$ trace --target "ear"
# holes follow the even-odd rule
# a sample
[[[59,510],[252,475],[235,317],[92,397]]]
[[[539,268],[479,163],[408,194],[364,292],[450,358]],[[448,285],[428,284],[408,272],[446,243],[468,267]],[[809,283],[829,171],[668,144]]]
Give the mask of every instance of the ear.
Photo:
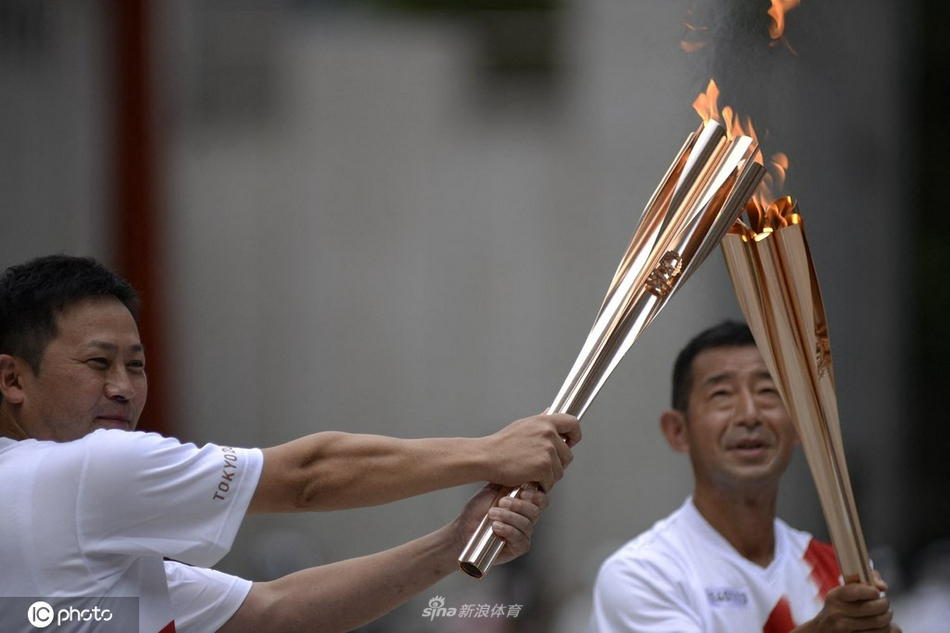
[[[24,397],[24,393],[21,382],[21,371],[23,361],[11,355],[5,354],[0,354],[0,393],[2,393],[3,401],[12,404],[22,404]]]
[[[673,450],[682,453],[688,453],[689,447],[689,435],[685,417],[683,413],[677,410],[669,409],[662,413],[659,421],[661,430],[668,443]]]

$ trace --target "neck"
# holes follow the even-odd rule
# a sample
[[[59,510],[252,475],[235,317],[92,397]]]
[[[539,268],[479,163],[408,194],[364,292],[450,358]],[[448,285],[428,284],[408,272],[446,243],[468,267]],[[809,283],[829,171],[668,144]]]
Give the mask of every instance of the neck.
[[[777,486],[761,490],[738,492],[734,490],[728,491],[717,490],[697,484],[693,500],[697,509],[710,525],[732,545],[741,556],[763,567],[768,566],[774,558],[775,545],[774,521],[776,514]]]
[[[0,437],[5,437],[16,440],[30,439],[32,436],[26,432],[11,413],[7,405],[4,403],[0,405]]]

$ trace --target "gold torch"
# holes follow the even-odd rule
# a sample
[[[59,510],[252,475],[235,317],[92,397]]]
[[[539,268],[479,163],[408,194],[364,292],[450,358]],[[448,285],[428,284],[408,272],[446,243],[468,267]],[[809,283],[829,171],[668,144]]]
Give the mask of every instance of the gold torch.
[[[622,357],[676,290],[716,246],[732,225],[764,175],[756,140],[747,136],[730,136],[720,123],[710,119],[689,136],[644,210],[629,246],[618,267],[588,336],[571,370],[548,411],[581,417]],[[505,542],[493,534],[487,514],[458,559],[461,570],[478,579],[487,573]],[[516,497],[522,489],[535,484],[527,484],[519,488],[501,490],[494,503],[504,495]]]
[[[858,517],[844,454],[837,407],[828,328],[817,279],[797,205],[788,196],[766,206],[751,201],[747,208],[750,225],[738,221],[722,242],[722,250],[740,305],[756,341],[798,432],[816,487],[845,582],[859,582],[873,584],[869,559]]]

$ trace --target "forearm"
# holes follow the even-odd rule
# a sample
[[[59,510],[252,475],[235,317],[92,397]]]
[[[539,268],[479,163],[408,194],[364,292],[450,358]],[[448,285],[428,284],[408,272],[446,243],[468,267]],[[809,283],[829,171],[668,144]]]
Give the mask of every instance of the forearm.
[[[449,527],[381,553],[304,570],[267,583],[255,583],[246,601],[222,631],[230,633],[262,630],[282,632],[305,631],[341,632],[352,630],[378,618],[406,602],[412,597],[457,570],[456,557],[462,545]]]
[[[493,435],[477,438],[446,438],[400,439],[382,436],[329,432],[314,434],[264,451],[264,464],[260,480],[249,508],[250,513],[332,510],[379,504],[467,483],[484,481],[513,487],[536,481],[546,491],[559,480],[572,458],[570,447],[580,441],[580,428],[575,417],[563,414],[534,416],[513,422]]]
[[[334,510],[382,504],[436,490],[488,479],[484,439],[450,438],[403,439],[373,435],[327,432],[310,435],[264,451],[265,459],[261,481],[248,512],[272,512]]]

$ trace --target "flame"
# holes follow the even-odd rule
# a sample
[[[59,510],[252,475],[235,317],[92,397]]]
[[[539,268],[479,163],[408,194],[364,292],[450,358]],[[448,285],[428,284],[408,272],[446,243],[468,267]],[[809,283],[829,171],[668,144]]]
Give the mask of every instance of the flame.
[[[777,201],[777,192],[781,191],[784,187],[789,162],[787,156],[783,153],[777,153],[771,156],[766,167],[766,173],[752,197],[751,203],[760,209],[761,213],[766,213],[771,206]]]
[[[740,230],[756,241],[760,241],[776,230],[792,225],[797,224],[801,221],[796,202],[789,196],[783,196],[773,201],[766,207],[761,207],[758,202],[752,200],[746,206],[745,210],[749,219],[749,223],[747,227],[739,221],[737,223],[741,224]]]
[[[772,41],[769,46],[774,46],[781,42],[794,54],[796,53],[784,35],[786,23],[786,14],[800,4],[802,0],[770,0],[771,5],[767,12],[770,18],[768,32]],[[690,54],[705,47],[709,41],[690,39],[696,37],[699,31],[709,31],[707,26],[697,26],[687,21],[684,25],[688,32],[687,37],[680,42],[680,48]],[[693,13],[692,9],[687,9],[687,15],[691,17]]]
[[[747,209],[751,223],[757,233],[786,225],[796,206],[790,197],[776,199],[776,192],[783,190],[789,165],[788,157],[783,153],[777,153],[771,156],[766,166],[767,172],[749,203]],[[759,139],[749,116],[742,117],[730,106],[723,106],[720,112],[718,103],[720,91],[714,80],[710,79],[705,91],[700,93],[693,103],[693,107],[704,123],[713,120],[721,123],[726,130],[727,138],[734,138],[738,136],[749,136],[759,144]]]
[[[759,140],[750,118],[747,115],[743,120],[739,115],[735,113],[731,107],[725,106],[722,111],[723,117],[722,122],[727,131],[727,137],[732,138],[739,136],[746,136],[750,137],[758,143]]]
[[[775,200],[765,207],[760,206],[756,201],[750,199],[745,208],[748,224],[740,217],[734,224],[728,232],[742,236],[743,240],[749,242],[757,242],[767,238],[777,230],[792,225],[801,224],[801,219],[796,202],[789,196],[784,196]]]
[[[720,121],[718,106],[719,89],[714,80],[710,79],[705,92],[701,92],[693,102],[693,108],[705,123],[711,120]]]
[[[774,40],[778,40],[783,36],[785,28],[785,14],[800,4],[800,0],[771,0],[771,6],[767,13],[772,18],[772,22],[769,27],[769,35]]]
[[[771,19],[771,23],[768,30],[770,37],[773,41],[771,45],[775,45],[781,40],[794,54],[794,50],[784,36],[786,18],[785,17],[787,12],[799,5],[801,0],[771,0],[771,7],[767,12]]]
[[[695,40],[682,39],[680,43],[681,49],[688,53],[692,53],[705,47],[709,42],[702,40],[697,41]],[[700,32],[708,31],[708,27],[702,26],[697,26],[688,22],[684,22],[684,26],[690,34],[695,36]],[[687,13],[691,14],[692,10],[688,10]]]
[[[749,117],[741,118],[731,106],[724,106],[720,112],[718,102],[720,91],[714,80],[710,79],[705,92],[701,92],[693,102],[693,108],[702,119],[704,123],[713,120],[721,123],[726,130],[728,139],[740,136],[748,136],[752,138],[758,143],[758,137]]]
[[[770,174],[774,174],[774,189],[779,190],[783,189],[785,182],[787,171],[789,167],[789,158],[783,153],[780,152],[773,155],[770,160],[771,165]]]
[[[679,44],[682,50],[688,53],[692,53],[696,51],[701,49],[706,46],[708,42],[703,41],[697,42],[691,42],[684,40]]]

